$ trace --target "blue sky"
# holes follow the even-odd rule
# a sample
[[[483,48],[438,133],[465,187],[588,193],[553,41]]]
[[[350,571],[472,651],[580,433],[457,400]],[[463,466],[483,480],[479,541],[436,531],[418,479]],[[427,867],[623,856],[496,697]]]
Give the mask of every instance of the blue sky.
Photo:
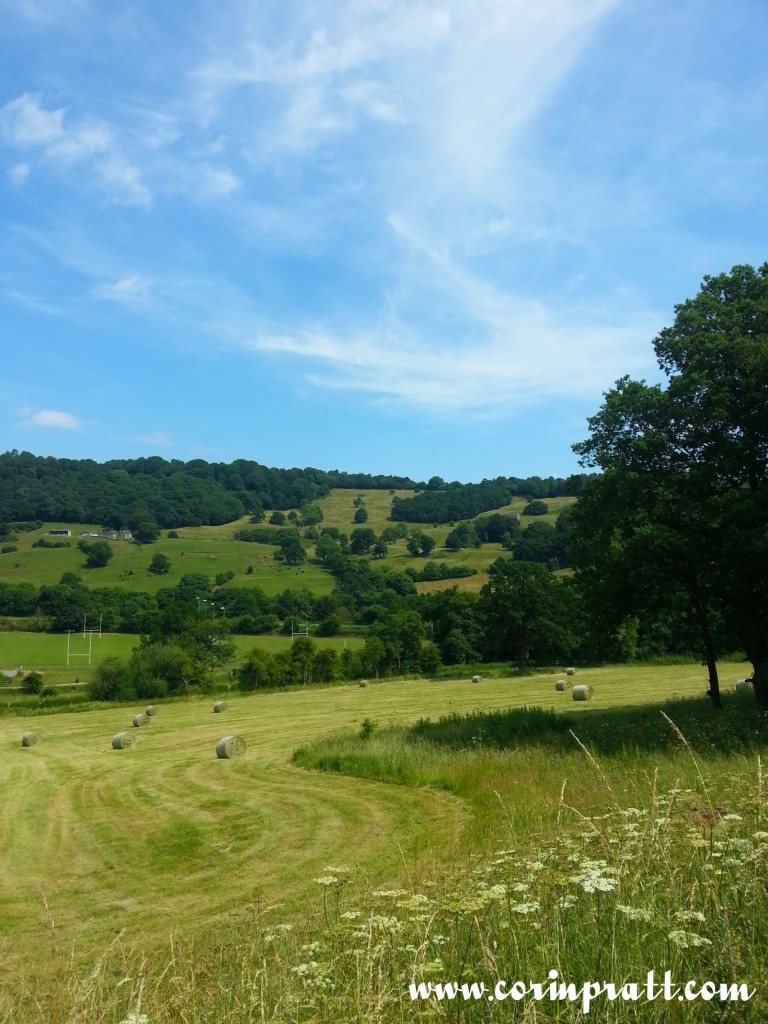
[[[474,481],[499,475],[566,475],[579,469],[569,446],[586,436],[586,417],[597,411],[603,392],[622,374],[656,380],[652,338],[674,318],[674,305],[697,292],[703,276],[767,260],[768,8],[762,0],[429,0],[186,0],[182,4],[138,0],[0,0],[0,449],[101,461],[143,455],[225,462],[244,457],[272,466],[305,466]]]

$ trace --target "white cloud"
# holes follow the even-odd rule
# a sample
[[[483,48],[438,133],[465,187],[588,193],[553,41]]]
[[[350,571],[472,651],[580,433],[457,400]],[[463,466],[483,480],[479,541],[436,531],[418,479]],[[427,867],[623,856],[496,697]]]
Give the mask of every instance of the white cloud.
[[[173,447],[175,443],[173,436],[166,431],[158,430],[145,435],[137,435],[132,438],[133,441],[138,443],[162,447]]]
[[[0,108],[0,134],[10,146],[22,149],[39,151],[47,162],[62,169],[83,163],[92,167],[98,180],[113,202],[129,205],[148,206],[151,201],[150,192],[143,182],[140,170],[123,155],[110,127],[102,122],[94,119],[83,119],[70,125],[65,123],[66,109],[47,110],[42,106],[39,96],[25,93]]]
[[[509,307],[506,324],[497,316],[495,328],[479,339],[471,338],[444,348],[416,342],[408,331],[386,330],[353,336],[307,331],[290,334],[263,334],[250,339],[249,348],[292,359],[307,381],[318,388],[357,391],[391,399],[422,410],[445,415],[460,411],[481,415],[503,415],[546,399],[594,398],[622,374],[644,368],[644,361],[629,353],[645,351],[650,333],[659,327],[644,316],[629,324],[597,326],[574,325],[554,319],[542,310]]]
[[[122,277],[110,284],[104,284],[94,288],[94,294],[99,298],[131,304],[143,299],[147,296],[149,289],[149,281],[141,275],[136,274]]]
[[[78,430],[82,428],[83,422],[73,415],[65,412],[53,410],[21,410],[21,421],[23,425],[28,426],[68,430]]]
[[[11,182],[16,185],[21,185],[25,184],[29,177],[30,171],[29,163],[19,163],[8,170],[8,176]]]

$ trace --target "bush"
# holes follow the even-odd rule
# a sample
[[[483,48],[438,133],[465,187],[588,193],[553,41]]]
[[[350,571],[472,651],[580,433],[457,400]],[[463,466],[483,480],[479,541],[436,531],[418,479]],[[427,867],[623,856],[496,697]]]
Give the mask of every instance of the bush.
[[[23,693],[31,695],[41,695],[43,688],[43,677],[38,673],[33,671],[24,676],[21,683],[21,689]]]
[[[534,516],[546,515],[549,511],[548,505],[544,502],[539,500],[535,500],[530,502],[523,508],[523,515]]]

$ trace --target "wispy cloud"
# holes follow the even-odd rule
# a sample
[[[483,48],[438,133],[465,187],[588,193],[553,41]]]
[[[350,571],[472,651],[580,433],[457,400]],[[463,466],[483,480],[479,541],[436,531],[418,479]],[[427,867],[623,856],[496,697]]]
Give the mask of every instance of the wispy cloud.
[[[26,93],[0,107],[0,134],[9,145],[22,150],[38,151],[48,163],[64,170],[79,164],[86,164],[94,170],[102,188],[113,202],[146,207],[151,201],[150,192],[143,182],[140,170],[123,155],[110,127],[98,119],[86,118],[71,123],[65,122],[66,112],[64,108],[49,110],[42,106],[39,96]]]
[[[23,185],[29,177],[30,171],[29,163],[22,162],[11,167],[8,172],[8,176],[11,182],[15,185]]]
[[[54,410],[37,410],[23,409],[20,416],[22,425],[29,427],[40,427],[71,431],[80,430],[85,424],[79,418],[70,413]]]
[[[137,274],[124,276],[110,283],[97,285],[93,290],[94,295],[99,298],[134,305],[144,301],[148,295],[151,283],[144,277]]]
[[[176,444],[173,437],[169,432],[158,430],[142,435],[136,435],[132,437],[132,441],[143,444],[160,447],[172,447]]]

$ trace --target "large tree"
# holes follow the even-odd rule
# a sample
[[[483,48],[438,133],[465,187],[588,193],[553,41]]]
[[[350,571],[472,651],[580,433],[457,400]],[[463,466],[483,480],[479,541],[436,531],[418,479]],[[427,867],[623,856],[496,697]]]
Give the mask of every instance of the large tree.
[[[520,673],[526,672],[530,659],[540,664],[561,662],[572,657],[577,647],[577,642],[573,629],[578,617],[572,589],[554,577],[539,563],[519,562],[503,557],[496,560],[489,569],[489,582],[481,589],[477,608],[478,616],[484,631],[484,651],[487,660],[509,660],[516,663]]]
[[[714,623],[721,620],[737,632],[752,667],[757,705],[768,709],[768,263],[759,268],[738,265],[728,274],[705,278],[698,296],[675,307],[675,323],[661,332],[653,343],[659,366],[666,377],[666,387],[622,378],[606,395],[602,409],[589,420],[591,438],[575,446],[583,464],[601,467],[613,479],[612,505],[604,511],[612,523],[616,545],[636,544],[641,528],[651,540],[645,571],[647,581],[638,587],[638,601],[642,601],[642,591],[667,585],[686,596],[691,616],[699,622],[702,648],[709,663],[712,695],[716,699]]]

